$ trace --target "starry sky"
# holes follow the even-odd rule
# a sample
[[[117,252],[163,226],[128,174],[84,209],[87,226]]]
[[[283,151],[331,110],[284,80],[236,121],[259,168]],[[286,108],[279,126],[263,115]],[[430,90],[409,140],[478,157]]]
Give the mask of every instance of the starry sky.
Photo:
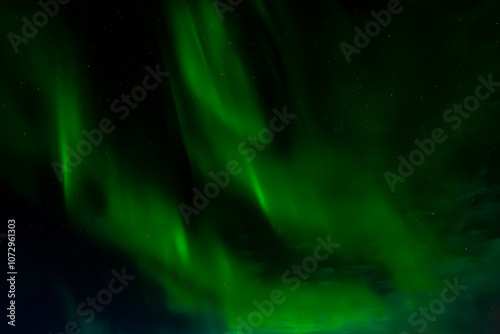
[[[4,314],[2,333],[199,334],[475,333],[500,333],[500,174],[498,125],[500,118],[500,32],[499,5],[493,1],[325,1],[295,2],[279,0],[99,1],[44,0],[37,2],[1,1],[0,145],[3,159],[0,172],[2,277],[7,277],[7,220],[16,220],[16,327],[8,325]],[[1,301],[4,311],[8,304],[7,285],[2,284]]]

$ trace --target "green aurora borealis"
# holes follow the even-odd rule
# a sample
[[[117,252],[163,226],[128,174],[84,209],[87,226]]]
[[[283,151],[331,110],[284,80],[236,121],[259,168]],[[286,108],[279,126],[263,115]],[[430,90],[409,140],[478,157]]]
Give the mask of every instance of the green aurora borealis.
[[[462,282],[468,288],[426,327],[425,333],[498,333],[500,313],[499,153],[500,87],[454,131],[442,118],[443,112],[473,93],[480,75],[500,81],[498,4],[493,1],[457,2],[402,1],[403,10],[348,64],[338,44],[353,43],[355,25],[362,28],[373,18],[369,13],[387,8],[387,1],[355,4],[344,1],[299,2],[244,0],[220,19],[210,0],[152,2],[68,2],[16,55],[8,38],[4,37],[0,101],[2,121],[2,187],[9,198],[1,213],[25,215],[50,229],[68,225],[49,240],[67,239],[75,233],[90,246],[117,254],[148,288],[135,281],[126,289],[140,303],[143,289],[158,289],[148,302],[150,309],[165,315],[165,321],[139,333],[237,333],[238,317],[245,319],[257,309],[253,302],[270,298],[271,291],[281,288],[286,298],[253,333],[420,333],[407,319],[440,295],[445,280]],[[105,283],[83,293],[64,273],[66,265],[60,262],[57,270],[35,274],[54,283],[51,299],[60,310],[49,325],[35,324],[23,333],[56,333],[69,319],[76,319],[85,334],[137,333],[119,323],[129,321],[144,329],[132,312],[118,315],[104,311],[89,325],[73,313],[77,304]],[[406,158],[415,148],[414,139],[430,138],[433,128],[444,128],[448,138],[392,193],[384,176],[385,171],[397,172],[399,154]],[[233,159],[242,170],[186,225],[178,207],[181,202],[193,207],[193,188],[201,189]],[[123,119],[109,107],[123,93],[128,94],[156,64],[170,75]],[[313,254],[319,237],[341,244],[295,291],[282,280],[283,273]],[[277,111],[297,115],[249,162],[238,146],[267,127]],[[74,149],[85,137],[81,131],[98,128],[102,118],[110,118],[114,127],[71,172],[67,145]],[[21,18],[40,9],[34,1],[26,5],[2,3],[2,33],[21,32]],[[31,250],[24,265],[36,267],[37,249],[45,246],[41,243],[21,246]],[[108,277],[112,267],[98,265],[84,276]],[[60,184],[52,166],[55,160],[65,166],[63,180]],[[187,319],[183,325],[172,325],[173,318]]]

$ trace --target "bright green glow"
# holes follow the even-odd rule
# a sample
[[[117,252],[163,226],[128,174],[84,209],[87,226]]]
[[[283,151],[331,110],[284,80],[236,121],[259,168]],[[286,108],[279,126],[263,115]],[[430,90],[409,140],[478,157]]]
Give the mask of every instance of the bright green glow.
[[[307,241],[310,235],[334,235],[336,240],[342,240],[342,251],[337,256],[351,260],[356,258],[356,254],[367,254],[365,259],[386,266],[400,288],[410,291],[419,291],[430,288],[436,283],[427,278],[423,266],[430,254],[438,255],[438,248],[416,237],[402,225],[386,194],[386,189],[377,189],[377,174],[360,173],[354,166],[362,166],[359,160],[341,148],[325,149],[321,133],[297,133],[294,122],[301,122],[313,127],[314,121],[306,110],[316,104],[308,98],[312,93],[300,80],[292,81],[292,96],[307,103],[303,107],[287,108],[291,112],[300,116],[284,131],[293,134],[293,155],[287,160],[286,167],[270,158],[275,153],[271,143],[252,163],[247,163],[242,157],[238,157],[243,166],[243,173],[234,183],[242,197],[255,201],[268,218],[269,222],[289,247],[294,248],[297,243]],[[183,123],[184,138],[193,163],[206,175],[209,170],[221,169],[236,152],[236,144],[250,135],[254,135],[268,123],[245,113],[235,115],[233,111],[242,109],[239,105],[254,93],[253,87],[247,84],[249,75],[245,75],[238,63],[228,62],[224,55],[231,55],[231,59],[238,60],[237,46],[229,46],[227,32],[207,3],[200,2],[197,7],[188,8],[178,4],[169,6],[169,21],[173,22],[173,35],[177,42],[176,47],[181,76],[186,82],[173,82],[177,110],[190,122]],[[342,284],[338,290],[319,286],[302,288],[266,322],[265,328],[276,328],[282,324],[305,331],[341,329],[356,324],[378,321],[383,308],[379,297],[360,286]],[[280,46],[286,72],[301,77],[296,71],[306,60],[286,51],[279,35],[274,38]],[[253,309],[242,307],[238,310],[232,307],[226,315],[231,327],[236,325],[234,312],[244,317]],[[275,31],[276,20],[271,20],[263,2],[258,2],[258,7],[271,31]],[[243,292],[240,303],[259,298],[245,285],[240,285]],[[314,322],[319,311],[337,315],[319,324]],[[293,22],[287,20],[285,12],[279,21],[294,33]],[[363,309],[352,303],[353,296],[359,296],[365,303]],[[196,102],[180,104],[182,91],[185,96],[192,96]],[[337,101],[320,101],[333,110],[338,109]],[[367,140],[374,150],[381,151],[376,141]],[[335,302],[321,300],[324,295],[334,296]],[[192,117],[184,116],[179,110],[188,110],[193,113]],[[202,34],[195,30],[195,26],[206,27]],[[269,294],[276,282],[267,282]],[[307,313],[299,311],[310,306],[314,311]],[[238,36],[238,28],[232,27],[234,36]],[[249,191],[254,194],[253,198],[244,194]],[[216,159],[207,157],[207,151]],[[354,98],[349,103],[358,103]],[[330,177],[325,184],[325,175]],[[228,291],[219,291],[226,296]],[[232,87],[228,87],[228,76]],[[368,310],[378,310],[375,314]]]
[[[213,8],[211,3],[200,3],[202,11],[191,11],[186,3],[171,2],[168,9],[168,17],[173,26],[171,32],[175,42],[175,48],[178,52],[175,61],[180,75],[173,75],[172,85],[186,148],[193,159],[192,164],[206,175],[209,171],[224,167],[226,163],[237,155],[237,145],[251,133],[255,133],[266,125],[262,114],[262,108],[258,105],[252,106],[257,91],[252,84],[252,75],[244,68],[242,55],[233,47],[237,41],[232,39],[221,24],[219,19]],[[201,24],[206,28],[203,41],[195,29],[195,24]]]
[[[230,25],[220,22],[209,0],[189,4],[168,2],[167,13],[176,47],[165,49],[166,54],[174,53],[175,62],[163,67],[178,71],[169,79],[185,145],[190,157],[196,183],[202,186],[208,179],[208,172],[222,169],[229,160],[238,159],[244,171],[225,190],[264,215],[286,249],[311,257],[314,237],[330,235],[343,245],[333,257],[345,263],[372,263],[386,269],[395,285],[394,289],[408,297],[402,303],[410,312],[419,307],[413,292],[440,290],[436,277],[427,277],[426,260],[445,258],[439,240],[434,239],[426,228],[409,225],[391,197],[376,165],[381,160],[388,166],[395,161],[390,140],[383,135],[391,130],[387,118],[406,101],[395,101],[386,93],[400,85],[362,77],[372,96],[331,91],[333,84],[327,88],[307,87],[304,81],[308,74],[301,71],[311,59],[302,53],[306,45],[291,46],[283,41],[279,31],[286,30],[295,36],[299,30],[285,12],[274,18],[271,13],[282,12],[259,0],[256,9],[278,46],[284,69],[289,76],[292,101],[284,101],[290,112],[299,115],[279,136],[288,150],[277,159],[276,143],[272,142],[249,164],[236,152],[237,144],[267,125],[272,107],[257,101],[258,91],[252,83],[251,62],[239,44],[244,40],[236,20]],[[347,330],[365,323],[367,328],[391,316],[383,297],[363,282],[335,279],[323,268],[314,273],[311,282],[303,282],[298,290],[293,292],[282,282],[279,274],[266,276],[254,269],[254,264],[229,248],[214,228],[235,211],[216,201],[210,204],[213,210],[199,217],[199,227],[184,225],[177,209],[179,189],[165,189],[157,183],[157,175],[148,175],[146,162],[141,164],[123,154],[111,143],[105,142],[66,179],[63,186],[68,211],[87,228],[92,236],[114,244],[134,257],[144,271],[159,281],[170,296],[168,308],[192,314],[212,312],[215,304],[230,329],[236,327],[236,316],[246,317],[255,310],[252,301],[268,299],[271,290],[282,289],[288,299],[261,328],[282,332]],[[72,56],[54,58],[50,48],[41,46],[35,38],[26,48],[31,56],[28,71],[41,88],[44,118],[51,125],[34,136],[54,145],[54,152],[39,152],[36,141],[26,141],[16,132],[26,126],[23,116],[10,111],[20,108],[21,102],[13,101],[7,105],[9,121],[14,129],[7,133],[16,139],[16,150],[9,145],[7,152],[16,156],[20,150],[28,162],[49,155],[67,164],[66,145],[74,147],[82,138],[81,129],[96,126],[98,119],[82,120],[83,115],[88,115],[92,96],[82,89],[82,76],[73,69],[83,66],[84,62]],[[342,80],[342,85],[355,87],[359,84],[353,75],[338,74],[338,68],[318,73],[319,82]],[[347,149],[342,139],[347,133],[336,133],[340,111],[353,110],[341,120],[351,125],[352,148]],[[424,168],[450,168],[447,158],[436,154]],[[23,189],[30,189],[30,173],[12,178]],[[290,256],[280,264],[287,268],[303,259]],[[328,118],[319,119],[315,116],[318,106],[329,111]],[[5,101],[11,92],[6,84],[0,93]],[[426,196],[429,203],[449,193]],[[441,125],[432,119],[421,124],[432,127]],[[364,120],[372,124],[373,132],[367,132],[363,125]],[[403,187],[399,190],[403,199],[411,191]],[[300,250],[297,245],[305,242],[312,246]],[[450,152],[460,144],[449,141]],[[165,174],[174,174],[170,166],[165,166]],[[338,52],[338,46],[332,44],[331,54]],[[318,129],[318,121],[329,131]],[[450,176],[445,180],[451,184],[456,180]],[[96,203],[104,207],[95,213]],[[408,69],[416,76],[416,70]]]
[[[83,139],[81,133],[83,126],[81,119],[82,111],[80,107],[81,104],[77,95],[78,90],[73,86],[76,81],[74,75],[64,73],[62,78],[54,84],[55,96],[54,100],[56,101],[55,110],[58,122],[57,126],[59,138],[60,149],[60,161],[64,167],[63,172],[70,177],[63,177],[64,191],[68,204],[72,203],[70,193],[74,191],[73,178],[71,177],[68,158],[69,159],[66,147],[70,146],[73,150],[77,150],[77,144]]]
[[[259,203],[264,210],[267,211],[266,199],[265,198],[258,180],[257,180],[254,168],[250,167],[248,173],[250,176],[251,185],[253,190],[256,195],[259,202]]]

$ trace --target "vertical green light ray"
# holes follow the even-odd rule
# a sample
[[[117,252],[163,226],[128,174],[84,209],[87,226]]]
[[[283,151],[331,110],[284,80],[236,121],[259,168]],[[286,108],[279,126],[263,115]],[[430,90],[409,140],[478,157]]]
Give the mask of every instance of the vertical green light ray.
[[[53,160],[62,165],[63,179],[62,183],[65,198],[67,205],[71,205],[74,195],[74,183],[67,151],[68,145],[76,151],[77,145],[82,139],[81,132],[85,125],[83,117],[87,103],[86,99],[90,95],[83,89],[82,81],[84,77],[78,69],[81,60],[75,47],[70,41],[70,36],[65,31],[54,32],[53,42],[48,44],[40,39],[34,39],[26,49],[26,54],[22,59],[25,65],[21,71],[29,75],[30,80],[40,96],[41,105],[38,111],[44,114],[33,116],[39,118],[44,126],[40,141],[52,144],[42,146],[54,149],[47,152]],[[63,53],[53,51],[65,49]]]
[[[68,155],[67,148],[69,146],[76,150],[78,142],[82,140],[81,131],[83,127],[83,123],[81,119],[82,111],[80,107],[81,102],[78,96],[80,90],[76,87],[77,77],[72,73],[67,73],[73,69],[67,68],[65,73],[61,71],[61,78],[56,78],[54,85],[54,99],[55,103],[53,106],[57,121],[59,148],[59,156],[60,160],[63,165],[63,171],[64,175],[63,180],[64,192],[67,204],[71,205],[73,197],[74,186],[74,182],[71,176],[72,171]]]
[[[237,144],[251,133],[254,133],[265,126],[260,105],[252,106],[256,90],[251,83],[251,75],[244,69],[241,56],[229,34],[221,25],[218,17],[211,3],[198,1],[196,5],[189,6],[183,3],[168,3],[168,16],[173,25],[172,34],[177,52],[176,59],[180,79],[173,79],[172,84],[178,113],[186,146],[194,167],[199,168],[204,175],[217,166],[224,166],[229,160],[234,159]],[[203,27],[203,39],[200,32],[195,27]],[[238,36],[238,32],[233,30],[234,37]]]
[[[256,195],[260,205],[264,210],[264,211],[268,211],[267,210],[266,198],[265,198],[258,180],[256,176],[256,174],[254,166],[250,166],[248,173],[250,175],[250,179],[252,190],[253,188]]]

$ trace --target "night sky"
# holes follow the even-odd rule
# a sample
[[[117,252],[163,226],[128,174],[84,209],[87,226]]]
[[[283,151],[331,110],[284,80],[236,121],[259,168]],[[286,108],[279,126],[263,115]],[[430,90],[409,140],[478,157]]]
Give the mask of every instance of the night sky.
[[[46,0],[18,1],[0,1],[1,30],[0,123],[1,171],[0,233],[2,333],[42,334],[365,334],[500,334],[500,122],[500,5],[494,1],[295,1],[273,0],[106,1]],[[15,314],[7,309],[15,301]]]

